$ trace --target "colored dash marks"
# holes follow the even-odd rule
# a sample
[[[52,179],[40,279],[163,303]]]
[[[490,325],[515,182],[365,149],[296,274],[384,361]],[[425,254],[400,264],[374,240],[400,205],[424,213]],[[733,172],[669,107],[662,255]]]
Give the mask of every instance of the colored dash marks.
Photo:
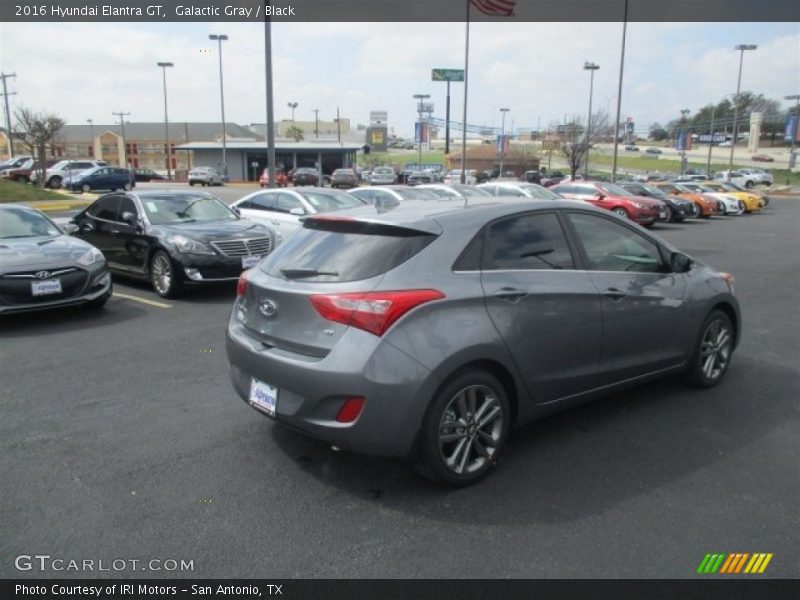
[[[696,573],[701,574],[763,574],[769,563],[773,557],[773,553],[710,553],[705,555],[698,567]]]

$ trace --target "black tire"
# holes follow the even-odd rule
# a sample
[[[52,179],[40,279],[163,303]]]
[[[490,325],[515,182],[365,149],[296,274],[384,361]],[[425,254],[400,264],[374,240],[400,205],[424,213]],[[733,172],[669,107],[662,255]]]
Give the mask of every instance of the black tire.
[[[149,276],[151,284],[155,292],[160,296],[164,298],[170,298],[175,296],[180,286],[179,276],[175,265],[167,253],[162,250],[157,250],[151,257],[149,265]]]
[[[59,189],[61,186],[62,182],[62,178],[58,176],[55,176],[50,178],[48,182],[48,186],[52,189]]]
[[[685,379],[688,384],[701,388],[710,388],[716,386],[723,378],[728,369],[733,352],[733,346],[735,334],[732,324],[728,316],[720,310],[714,309],[705,319],[696,340],[694,349],[685,373]],[[724,331],[726,337],[719,338]]]
[[[189,183],[190,187],[193,187],[195,184],[195,182],[190,180]]]
[[[123,187],[123,188],[125,191],[129,191],[133,188],[132,187],[131,183],[125,183]]]
[[[87,183],[86,183],[81,186],[81,192],[83,193],[87,193],[91,192],[91,186]]]
[[[421,433],[421,473],[430,478],[456,486],[465,486],[476,482],[485,476],[496,462],[508,437],[511,420],[510,404],[504,388],[496,378],[487,372],[477,369],[463,371],[454,375],[434,396],[424,418]]]
[[[752,181],[748,181],[744,184],[747,189],[751,189],[754,187],[755,183]]]

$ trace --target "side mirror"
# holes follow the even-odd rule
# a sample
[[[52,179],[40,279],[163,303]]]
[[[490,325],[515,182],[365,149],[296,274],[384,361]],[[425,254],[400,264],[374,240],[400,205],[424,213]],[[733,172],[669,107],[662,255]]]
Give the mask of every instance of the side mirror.
[[[240,207],[231,207],[231,209],[237,216],[241,217],[241,212],[239,208]]]
[[[86,222],[79,227],[79,230],[83,232],[90,232],[95,230],[95,229],[94,225],[90,222]]]
[[[692,268],[693,262],[691,258],[686,255],[679,252],[673,252],[670,257],[670,267],[672,272],[677,273],[686,273]]]
[[[602,200],[606,197],[604,193],[599,191],[595,193],[594,197],[598,200]]]
[[[70,222],[61,226],[62,231],[67,235],[72,235],[78,232],[79,230],[78,226],[74,223]]]
[[[304,209],[299,207],[295,207],[295,208],[290,209],[289,214],[296,216],[303,216],[306,214]]]
[[[135,225],[137,219],[135,213],[128,211],[124,211],[121,216],[123,222],[129,225]]]

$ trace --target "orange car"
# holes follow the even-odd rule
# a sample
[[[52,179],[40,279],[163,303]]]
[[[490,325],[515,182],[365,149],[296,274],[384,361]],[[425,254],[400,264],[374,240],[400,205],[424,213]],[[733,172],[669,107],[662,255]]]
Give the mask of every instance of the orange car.
[[[708,218],[714,215],[721,215],[718,201],[702,194],[693,192],[678,183],[666,182],[651,182],[652,185],[662,190],[666,193],[690,200],[696,205],[702,218]]]

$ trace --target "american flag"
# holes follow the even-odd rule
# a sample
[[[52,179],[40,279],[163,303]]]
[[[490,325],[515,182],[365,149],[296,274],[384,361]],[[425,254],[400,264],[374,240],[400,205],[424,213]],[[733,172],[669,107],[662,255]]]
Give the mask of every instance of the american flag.
[[[516,0],[469,0],[470,4],[483,14],[490,16],[502,16],[507,17],[513,15],[516,2]]]

